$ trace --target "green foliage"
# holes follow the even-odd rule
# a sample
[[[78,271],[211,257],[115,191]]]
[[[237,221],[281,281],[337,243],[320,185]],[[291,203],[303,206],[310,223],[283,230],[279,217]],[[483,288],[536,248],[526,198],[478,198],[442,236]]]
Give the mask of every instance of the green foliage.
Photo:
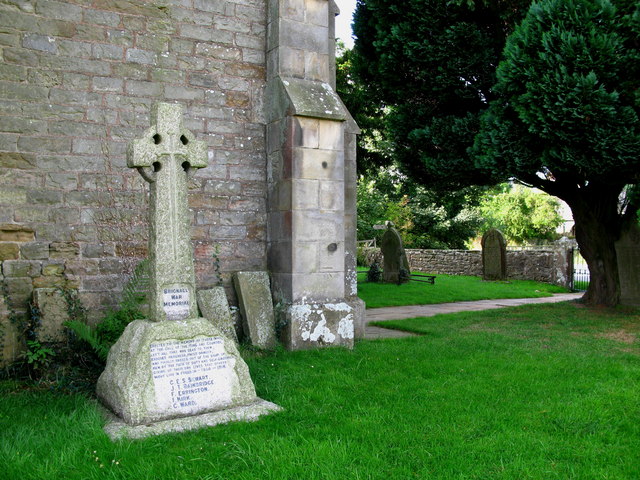
[[[362,177],[358,180],[357,195],[357,234],[359,240],[380,239],[384,231],[374,230],[373,226],[391,220],[402,237],[405,248],[464,248],[466,240],[475,236],[480,225],[480,215],[474,207],[478,200],[481,190],[470,188],[456,192],[438,193],[417,185],[394,169],[379,169],[376,176]]]
[[[38,340],[27,340],[26,342],[27,350],[21,354],[21,358],[25,360],[29,368],[35,372],[39,373],[47,369],[53,360],[55,353],[53,349],[40,343]]]
[[[382,270],[378,262],[373,262],[367,272],[366,278],[368,282],[378,283],[382,280]]]
[[[628,33],[640,30],[640,7],[636,7],[635,15],[615,6],[623,3],[604,0],[546,0],[533,5],[526,18],[509,39],[498,72],[498,81],[495,88],[502,96],[493,102],[483,121],[483,132],[478,138],[479,165],[496,171],[500,170],[541,188],[553,184],[555,189],[574,189],[592,182],[617,184],[621,186],[638,181],[640,173],[640,130],[638,84],[640,73],[640,56],[637,37],[629,38]]]
[[[359,0],[354,17],[354,32],[357,38],[351,60],[354,83],[366,89],[367,96],[360,105],[376,104],[385,112],[383,125],[379,128],[393,158],[413,179],[431,189],[457,189],[472,185],[494,183],[484,170],[476,168],[468,152],[478,128],[480,115],[487,107],[487,101],[494,98],[495,71],[508,33],[525,12],[531,0],[481,1],[451,0]]]
[[[217,243],[214,247],[212,255],[213,261],[214,273],[216,277],[218,286],[223,286],[223,279],[221,271],[220,252],[220,247]]]
[[[79,339],[89,344],[95,353],[102,361],[106,361],[109,350],[109,346],[103,340],[96,330],[96,329],[87,324],[77,320],[71,320],[64,323],[65,327],[69,328],[77,337]]]
[[[144,259],[138,263],[134,269],[131,276],[124,287],[122,295],[122,299],[119,308],[122,310],[135,310],[137,309],[148,300],[147,297],[149,289],[149,259]]]
[[[236,422],[188,432],[112,442],[103,433],[104,420],[95,401],[84,396],[29,390],[14,383],[0,382],[0,456],[6,480],[155,479],[188,480],[200,479],[263,480],[426,479],[635,479],[639,478],[640,424],[637,416],[640,342],[626,343],[616,340],[623,332],[629,339],[640,335],[638,313],[587,309],[568,303],[465,313],[412,320],[423,335],[404,339],[358,342],[355,348],[244,353],[259,396],[282,406],[283,411],[254,422]]]
[[[357,138],[357,169],[359,174],[371,174],[381,167],[387,167],[391,165],[390,143],[383,134],[386,111],[384,104],[375,99],[367,85],[358,81],[354,74],[353,60],[354,54],[353,50],[347,50],[339,42],[338,47],[338,54],[336,58],[336,89],[348,110],[353,117],[361,131]]]
[[[87,343],[102,362],[106,361],[109,350],[122,334],[127,325],[133,320],[145,318],[140,309],[142,304],[146,302],[149,282],[149,276],[148,272],[149,264],[147,258],[137,265],[123,290],[122,299],[118,309],[111,311],[93,327],[87,323],[86,313],[83,306],[74,306],[78,297],[71,292],[67,294],[71,321],[65,322],[65,326],[71,330],[79,339]],[[73,311],[77,312],[73,317],[70,313]]]
[[[499,97],[491,101],[490,108],[482,118],[481,131],[475,142],[476,165],[496,175],[509,175],[566,201],[572,209],[576,227],[576,238],[593,277],[586,298],[587,303],[615,305],[619,298],[618,274],[614,244],[626,222],[636,221],[640,197],[631,197],[624,209],[619,209],[621,195],[629,184],[638,185],[640,177],[640,3],[623,0],[544,0],[532,5],[525,19],[509,39],[504,51],[504,59],[499,65],[495,90]]]
[[[367,272],[358,272],[358,296],[365,301],[367,308],[373,308],[393,306],[432,304],[490,299],[521,298],[532,298],[549,296],[554,293],[568,292],[565,288],[554,285],[532,281],[522,280],[512,280],[508,282],[484,282],[481,278],[472,276],[457,276],[439,274],[434,285],[417,282],[410,282],[399,286],[394,284],[367,282]]]
[[[550,196],[519,185],[505,185],[487,193],[483,196],[479,208],[484,220],[482,231],[486,231],[493,227],[503,232],[510,243],[525,244],[534,244],[544,240],[553,240],[557,238],[556,230],[563,220],[558,212],[560,205],[558,201]]]
[[[80,322],[87,323],[88,320],[86,308],[79,297],[77,290],[64,287],[58,289],[65,300],[67,308],[67,312],[70,319]]]

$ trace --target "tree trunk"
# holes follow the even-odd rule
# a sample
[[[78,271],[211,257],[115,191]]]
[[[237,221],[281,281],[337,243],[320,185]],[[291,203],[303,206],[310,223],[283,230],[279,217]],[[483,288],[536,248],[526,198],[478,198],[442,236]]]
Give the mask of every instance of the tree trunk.
[[[583,302],[590,305],[614,306],[618,304],[620,299],[620,287],[615,242],[619,237],[621,225],[621,218],[617,211],[618,203],[619,189],[611,188],[591,188],[587,187],[577,196],[567,201],[572,210],[575,223],[576,238],[581,253],[588,265],[590,273],[590,283],[587,291],[583,298]]]

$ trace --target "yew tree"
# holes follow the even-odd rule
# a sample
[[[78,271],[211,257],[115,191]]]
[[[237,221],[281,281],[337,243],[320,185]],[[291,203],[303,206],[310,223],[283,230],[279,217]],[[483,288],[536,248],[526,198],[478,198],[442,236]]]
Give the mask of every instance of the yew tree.
[[[636,222],[640,201],[639,188],[640,174],[640,5],[636,0],[543,0],[532,5],[525,18],[508,39],[504,52],[504,58],[497,70],[497,82],[493,90],[495,96],[482,119],[481,131],[475,142],[476,167],[496,174],[506,174],[564,200],[571,208],[575,222],[576,240],[591,272],[591,282],[584,299],[589,304],[616,305],[619,300],[619,277],[614,243],[628,222]]]
[[[378,106],[380,116],[384,118],[384,125],[378,125],[391,156],[408,176],[430,189],[457,190],[471,185],[492,184],[494,180],[484,169],[476,168],[468,151],[478,130],[480,116],[494,97],[495,72],[508,35],[530,6],[529,0],[358,0],[353,27],[356,39],[351,60],[353,73],[366,103]],[[369,106],[368,117],[374,115]]]

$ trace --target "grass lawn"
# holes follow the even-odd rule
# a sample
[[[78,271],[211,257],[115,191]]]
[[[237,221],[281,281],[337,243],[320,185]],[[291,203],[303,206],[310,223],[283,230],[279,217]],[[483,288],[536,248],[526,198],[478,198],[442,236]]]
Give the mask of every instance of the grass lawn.
[[[338,349],[246,355],[259,395],[284,407],[285,411],[251,424],[232,424],[188,433],[167,435],[144,440],[111,442],[101,430],[102,422],[93,401],[82,396],[29,390],[8,382],[0,384],[0,472],[3,479],[241,479],[294,480],[347,479],[640,479],[640,312],[593,312],[572,304],[553,304],[442,316],[398,322],[406,328],[422,332],[424,336],[394,340],[360,341],[353,351]]]
[[[565,288],[549,284],[531,281],[519,280],[513,280],[506,282],[488,282],[474,276],[437,275],[434,285],[412,281],[402,285],[366,282],[366,271],[359,271],[358,276],[358,296],[364,300],[368,308],[395,306],[432,304],[462,301],[493,299],[544,297],[556,293],[569,292]]]

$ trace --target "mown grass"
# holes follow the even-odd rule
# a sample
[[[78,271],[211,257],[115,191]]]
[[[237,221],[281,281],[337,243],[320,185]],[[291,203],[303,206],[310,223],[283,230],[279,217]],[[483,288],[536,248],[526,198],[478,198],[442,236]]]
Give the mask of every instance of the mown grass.
[[[21,389],[18,384],[2,383],[0,401],[0,471],[3,479],[313,479],[640,479],[640,315],[638,311],[594,312],[572,304],[555,304],[433,317],[395,323],[425,335],[399,340],[360,341],[353,351],[338,349],[246,355],[259,395],[284,407],[284,411],[250,424],[231,424],[192,432],[155,437],[143,440],[110,442],[101,429],[102,422],[93,401],[84,397]]]
[[[368,308],[395,306],[430,304],[491,299],[524,298],[530,298],[550,296],[554,293],[560,293],[569,292],[565,288],[545,283],[521,280],[513,280],[502,282],[488,282],[474,276],[437,275],[434,285],[412,281],[408,283],[399,285],[384,283],[374,283],[366,281],[366,272],[360,271],[358,275],[358,296],[364,300]]]

